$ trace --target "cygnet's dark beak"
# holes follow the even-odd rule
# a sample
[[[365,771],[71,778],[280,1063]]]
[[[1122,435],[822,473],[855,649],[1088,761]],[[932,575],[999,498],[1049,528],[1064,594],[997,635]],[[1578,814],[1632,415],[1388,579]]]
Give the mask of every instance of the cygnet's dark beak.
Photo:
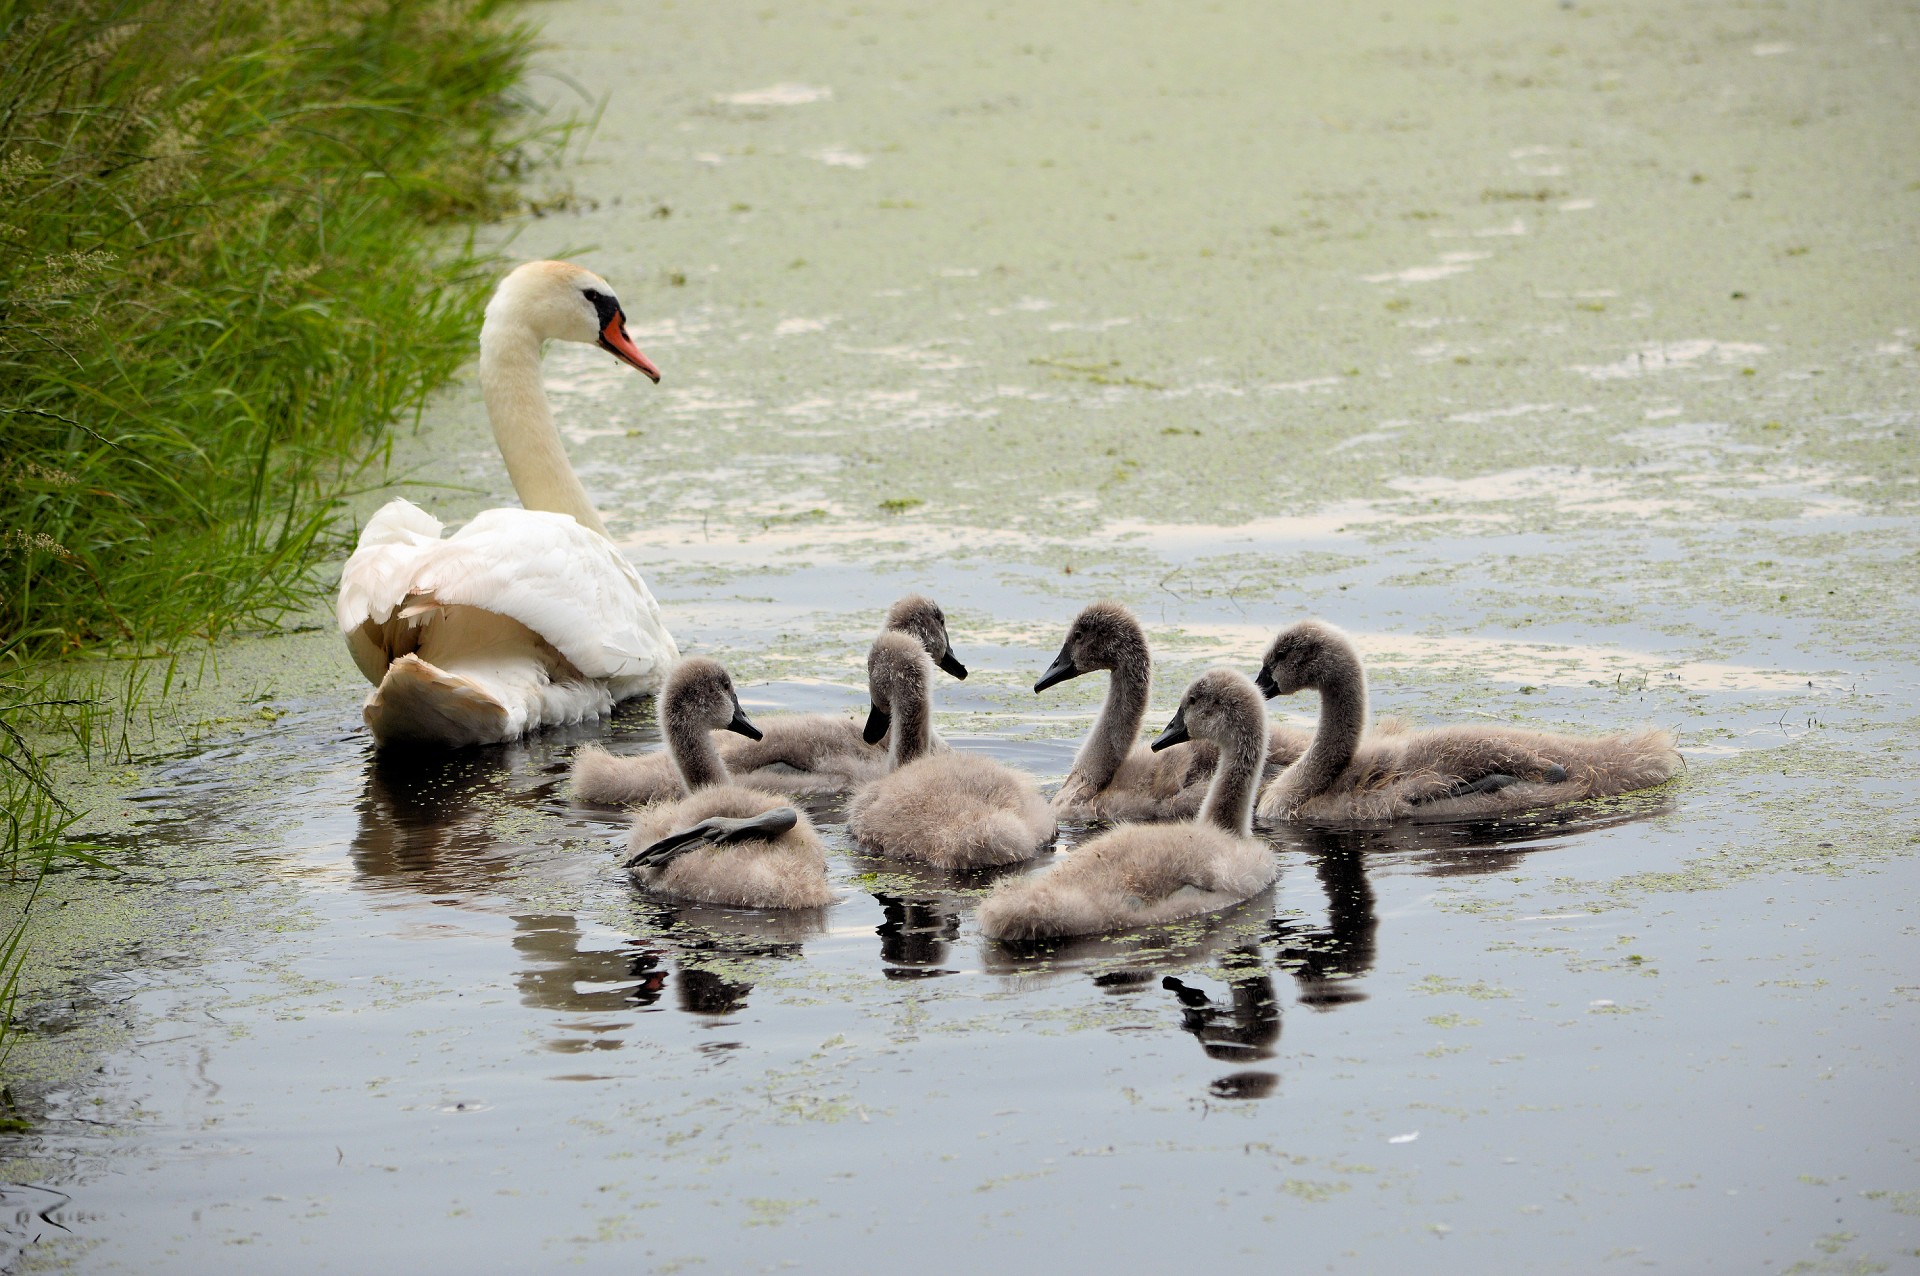
[[[942,671],[959,680],[965,680],[968,675],[968,671],[964,664],[955,656],[950,647],[937,663]]]
[[[1161,735],[1150,744],[1151,751],[1157,752],[1172,746],[1188,742],[1190,738],[1183,716],[1183,711],[1176,711]]]
[[[624,314],[617,308],[603,326],[597,344],[617,358],[645,374],[656,384],[661,380],[660,372],[633,342],[627,332]]]
[[[1072,661],[1069,644],[1063,646],[1051,664],[1034,686],[1034,690],[1036,694],[1060,683],[1079,676],[1083,672]]]
[[[863,739],[868,745],[878,744],[882,738],[886,736],[890,726],[890,713],[873,705],[870,710],[867,722],[863,731]]]
[[[1274,698],[1280,694],[1279,688],[1271,673],[1269,668],[1263,665],[1254,680],[1257,688],[1266,699]]]
[[[736,700],[732,717],[727,725],[726,729],[757,741],[763,739],[763,734],[749,719]]]

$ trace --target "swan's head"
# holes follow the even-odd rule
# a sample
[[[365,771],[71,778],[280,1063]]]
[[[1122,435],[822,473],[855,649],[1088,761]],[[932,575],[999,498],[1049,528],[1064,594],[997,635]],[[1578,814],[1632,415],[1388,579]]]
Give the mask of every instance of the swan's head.
[[[1263,699],[1251,681],[1233,669],[1217,668],[1203,674],[1187,687],[1177,710],[1161,735],[1150,744],[1153,752],[1197,738],[1213,742],[1224,750],[1232,743],[1248,739],[1266,740],[1266,717]]]
[[[1266,652],[1255,684],[1268,698],[1295,693],[1303,688],[1325,686],[1343,676],[1351,676],[1357,661],[1351,641],[1339,628],[1318,620],[1306,620],[1279,633]]]
[[[688,657],[678,662],[668,677],[661,697],[661,719],[671,728],[684,726],[702,730],[726,729],[758,741],[763,735],[751,722],[740,705],[730,675],[718,662],[702,657]]]
[[[968,670],[952,651],[944,614],[938,604],[923,595],[911,594],[896,601],[889,610],[883,628],[908,634],[920,641],[927,654],[941,670],[960,680],[967,679]]]
[[[1091,671],[1115,669],[1128,659],[1146,659],[1146,640],[1138,621],[1128,609],[1117,602],[1101,601],[1088,606],[1076,617],[1057,656],[1033,687],[1036,693]]]
[[[878,636],[870,650],[868,664],[870,700],[870,711],[863,737],[868,744],[876,744],[888,733],[893,714],[902,707],[926,700],[931,677],[931,662],[921,642],[907,633],[889,630]]]
[[[597,345],[658,383],[661,373],[630,339],[625,314],[610,285],[593,272],[564,261],[534,261],[519,266],[504,278],[487,306],[486,317],[489,323],[512,321],[529,327],[537,338]]]

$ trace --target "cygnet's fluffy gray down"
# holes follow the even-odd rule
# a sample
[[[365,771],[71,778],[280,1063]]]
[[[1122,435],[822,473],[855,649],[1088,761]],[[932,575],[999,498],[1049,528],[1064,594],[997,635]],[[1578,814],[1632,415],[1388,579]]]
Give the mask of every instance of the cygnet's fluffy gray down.
[[[1157,924],[1224,909],[1248,899],[1273,882],[1278,861],[1266,844],[1201,823],[1120,825],[1076,849],[1053,871],[999,884],[978,907],[977,920],[984,936],[1015,941],[1094,934]]]
[[[869,653],[870,713],[866,736],[878,740],[882,731],[891,731],[892,772],[857,789],[849,808],[849,829],[856,841],[887,857],[954,869],[967,869],[1012,863],[1039,855],[1057,833],[1054,815],[1032,779],[989,758],[952,753],[932,753],[931,662],[921,646],[899,633],[882,633]]]
[[[1190,823],[1121,825],[1076,848],[1055,870],[1000,882],[982,903],[976,917],[988,938],[1017,941],[1085,935],[1152,925],[1224,909],[1246,900],[1273,882],[1278,867],[1270,848],[1251,836],[1251,807],[1268,740],[1262,697],[1249,680],[1232,670],[1216,669],[1202,675],[1186,691],[1179,710],[1152,748],[1163,751],[1191,737],[1213,742],[1221,756],[1199,812]]]
[[[1109,680],[1102,708],[1067,777],[1051,802],[1058,817],[1076,820],[1186,820],[1198,813],[1219,756],[1211,741],[1197,740],[1155,752],[1138,739],[1151,692],[1151,661],[1145,631],[1131,611],[1119,602],[1101,601],[1089,605],[1075,617],[1057,656],[1035,685],[1036,693],[1087,673],[1108,670]],[[1270,776],[1301,755],[1309,741],[1306,733],[1275,725],[1270,728],[1267,771]]]
[[[1051,801],[1058,817],[1064,820],[1102,820],[1112,822],[1175,822],[1193,819],[1203,802],[1217,762],[1218,752],[1208,741],[1198,740],[1155,755],[1146,744],[1133,745],[1104,788],[1092,789],[1084,778],[1072,773]],[[1268,760],[1263,769],[1263,781],[1272,779],[1305,752],[1311,737],[1306,731],[1277,724],[1270,725]]]
[[[1257,805],[1266,819],[1342,825],[1397,820],[1442,821],[1483,818],[1625,793],[1665,782],[1683,765],[1671,732],[1652,728],[1601,737],[1580,737],[1501,726],[1460,726],[1421,731],[1366,732],[1367,692],[1361,660],[1349,637],[1330,624],[1309,619],[1282,632],[1269,647],[1258,680],[1268,696],[1313,688],[1321,697],[1321,719],[1308,752],[1265,786]]]
[[[676,857],[661,870],[632,869],[635,882],[656,895],[727,906],[772,909],[814,908],[832,902],[821,840],[805,813],[799,813],[797,826],[772,840],[750,840],[699,849]],[[734,818],[759,815],[786,804],[777,795],[733,785],[705,788],[688,797],[646,807],[634,814],[628,846],[637,853],[670,834],[716,816]]]
[[[1013,863],[1035,857],[1051,843],[1058,828],[1052,811],[1032,780],[992,759],[970,754],[946,753],[921,758],[858,790],[850,807],[849,829],[855,840],[889,858],[918,862],[948,869],[968,869]]]
[[[730,730],[754,739],[759,732],[744,714],[727,671],[714,660],[694,656],[680,661],[669,674],[660,701],[668,752],[689,796],[644,807],[634,814],[628,845],[637,854],[667,836],[717,816],[733,819],[756,816],[786,805],[779,796],[731,783],[712,736],[715,730]],[[634,882],[652,892],[681,899],[728,906],[779,909],[815,907],[832,901],[820,840],[807,816],[797,812],[794,825],[772,838],[750,838],[688,850],[660,867],[641,866],[630,869]]]
[[[716,741],[723,763],[739,785],[790,795],[844,791],[887,772],[885,749],[864,744],[860,721],[823,714],[773,715],[758,722],[765,736],[759,742],[730,736]],[[593,743],[576,750],[571,773],[572,792],[577,800],[601,805],[628,806],[666,799],[685,791],[666,749],[638,756],[614,755]]]
[[[784,714],[768,716],[757,724],[763,735],[757,741],[724,734],[716,740],[723,762],[736,784],[789,795],[844,792],[885,774],[889,768],[886,741],[867,743],[859,720],[824,714]],[[666,749],[639,756],[614,755],[594,744],[576,751],[571,776],[572,795],[580,802],[629,807],[677,796],[685,792]],[[932,599],[914,593],[894,602],[883,622],[884,630],[912,635],[941,670],[964,680],[968,671],[953,652],[942,609]],[[933,748],[945,748],[936,738]]]

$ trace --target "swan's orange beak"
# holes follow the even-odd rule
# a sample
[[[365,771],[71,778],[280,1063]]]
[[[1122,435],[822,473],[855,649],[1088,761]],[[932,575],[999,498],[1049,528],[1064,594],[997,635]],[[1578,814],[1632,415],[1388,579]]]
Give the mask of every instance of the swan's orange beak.
[[[619,359],[643,373],[657,384],[661,379],[660,372],[632,341],[626,331],[624,314],[616,310],[601,332],[598,344]]]

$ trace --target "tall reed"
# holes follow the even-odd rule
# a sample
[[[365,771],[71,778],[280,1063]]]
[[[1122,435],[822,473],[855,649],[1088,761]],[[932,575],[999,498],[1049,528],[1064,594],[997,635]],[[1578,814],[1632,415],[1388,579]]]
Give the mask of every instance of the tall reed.
[[[312,599],[315,562],[337,539],[341,496],[383,448],[391,424],[411,412],[471,354],[491,265],[472,241],[432,227],[511,207],[522,170],[559,139],[517,93],[532,37],[493,0],[0,0],[0,797],[6,804],[0,856],[0,1059],[46,869],[62,857],[91,858],[66,837],[76,816],[56,796],[26,731],[33,721],[86,739],[102,711],[49,694],[48,660],[73,652],[149,655],[273,620]],[[137,683],[131,673],[108,718],[129,722]]]
[[[495,0],[0,0],[0,459],[0,638],[32,657],[115,643],[149,647],[268,621],[305,600],[310,562],[335,525],[335,500],[396,418],[411,411],[471,353],[481,300],[480,260],[423,225],[501,209],[539,134],[515,94],[530,35],[497,17]]]

